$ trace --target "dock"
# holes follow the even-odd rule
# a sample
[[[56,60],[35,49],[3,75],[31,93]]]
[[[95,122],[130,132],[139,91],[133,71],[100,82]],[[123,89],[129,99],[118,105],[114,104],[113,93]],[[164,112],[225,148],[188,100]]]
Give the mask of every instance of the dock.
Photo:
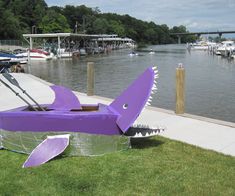
[[[162,133],[160,135],[167,138],[183,142],[203,148],[215,151],[226,155],[235,156],[235,123],[222,121],[188,114],[177,115],[172,111],[167,110],[154,107],[148,106],[141,114],[137,120],[139,124],[143,124],[151,127],[149,128],[159,126],[167,129]],[[54,98],[54,94],[49,86],[53,84],[29,74],[20,73],[12,74],[19,82],[24,89],[41,104],[49,104],[53,102]],[[0,99],[0,111],[3,111],[26,105],[7,88],[4,85],[0,84],[0,90],[1,94]],[[75,92],[81,103],[101,103],[108,104],[112,102],[112,99],[96,96],[87,96],[85,93]],[[0,77],[2,80],[6,81],[1,75]]]

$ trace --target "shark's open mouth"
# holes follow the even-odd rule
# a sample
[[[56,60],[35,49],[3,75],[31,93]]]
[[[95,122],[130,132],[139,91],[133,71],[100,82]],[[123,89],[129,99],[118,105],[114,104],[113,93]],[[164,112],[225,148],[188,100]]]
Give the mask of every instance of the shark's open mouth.
[[[129,128],[127,132],[123,135],[133,138],[143,138],[155,136],[164,131],[166,129],[159,127],[160,128],[151,129],[147,127],[143,127],[139,126],[140,127],[133,127]]]

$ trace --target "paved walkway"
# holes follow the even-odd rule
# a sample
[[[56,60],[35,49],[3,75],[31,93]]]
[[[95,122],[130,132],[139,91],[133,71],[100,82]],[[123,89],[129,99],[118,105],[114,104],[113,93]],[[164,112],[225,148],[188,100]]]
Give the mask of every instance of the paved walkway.
[[[235,156],[235,123],[231,123],[187,114],[179,116],[174,114],[174,112],[167,110],[151,107],[147,107],[142,113],[138,119],[138,123],[147,125],[151,128],[157,126],[166,127],[167,130],[161,134],[162,136],[195,145],[206,149],[210,149],[224,154]],[[54,94],[49,87],[50,83],[42,80],[34,76],[26,74],[13,74],[17,79],[23,88],[33,97],[40,103],[52,103],[54,99]],[[0,111],[6,110],[25,105],[25,104],[4,86],[0,83],[0,90],[1,94],[0,99]],[[85,94],[76,92],[78,96],[81,103],[103,103],[108,104],[113,100],[105,98],[96,96],[87,97]],[[1,75],[1,79],[3,79]]]

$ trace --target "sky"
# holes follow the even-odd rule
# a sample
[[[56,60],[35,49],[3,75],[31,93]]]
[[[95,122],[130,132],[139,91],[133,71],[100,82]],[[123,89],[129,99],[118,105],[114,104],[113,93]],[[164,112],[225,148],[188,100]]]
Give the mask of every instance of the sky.
[[[102,0],[44,0],[50,6],[54,6],[75,5],[73,6],[85,5],[92,8],[98,7],[102,13],[116,13],[122,15],[127,14],[133,17],[146,21],[152,21],[158,24],[165,24],[171,28],[174,26],[184,25],[190,32],[205,31],[226,31],[235,30],[235,0],[167,0]]]

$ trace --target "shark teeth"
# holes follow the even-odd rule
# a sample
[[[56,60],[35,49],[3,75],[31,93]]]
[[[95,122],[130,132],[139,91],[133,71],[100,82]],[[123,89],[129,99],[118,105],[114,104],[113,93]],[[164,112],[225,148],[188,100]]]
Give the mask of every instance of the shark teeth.
[[[145,106],[143,107],[150,106],[151,106],[152,99],[153,99],[151,95],[155,94],[157,91],[157,83],[156,79],[158,78],[158,71],[157,67],[154,67],[153,65],[152,69],[154,73],[154,79],[151,91],[151,93],[147,101],[146,102]]]
[[[131,136],[128,137],[135,138],[146,138],[155,136],[164,131],[166,129],[160,128],[157,129],[155,129],[151,130],[151,129],[147,132],[144,134],[141,130],[140,132],[136,132],[135,135]]]

